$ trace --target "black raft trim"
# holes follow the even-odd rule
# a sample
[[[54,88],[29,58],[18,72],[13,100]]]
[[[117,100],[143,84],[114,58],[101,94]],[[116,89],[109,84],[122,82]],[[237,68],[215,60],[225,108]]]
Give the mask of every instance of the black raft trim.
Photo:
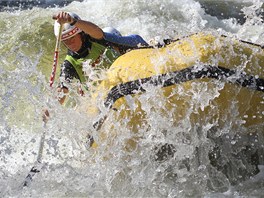
[[[108,94],[104,104],[106,108],[111,109],[116,100],[127,95],[142,93],[146,91],[144,87],[148,85],[156,86],[161,87],[166,87],[196,79],[211,78],[235,84],[255,90],[259,91],[264,92],[264,79],[258,78],[252,75],[249,75],[243,72],[233,70],[223,67],[219,66],[203,65],[202,67],[194,66],[189,67],[182,70],[154,76],[124,83],[122,83],[113,87]],[[107,116],[103,115],[92,126],[97,130],[99,130]]]
[[[183,69],[179,71],[171,72],[164,74],[154,76],[124,83],[119,84],[113,87],[108,94],[106,100],[104,106],[110,109],[115,102],[115,101],[124,96],[133,94],[142,93],[146,91],[144,87],[147,85],[150,85],[162,87],[166,87],[196,79],[211,78],[220,80],[235,84],[255,90],[264,92],[264,79],[258,78],[252,75],[249,75],[243,72],[240,72],[219,66],[204,65],[203,67],[193,66]]]

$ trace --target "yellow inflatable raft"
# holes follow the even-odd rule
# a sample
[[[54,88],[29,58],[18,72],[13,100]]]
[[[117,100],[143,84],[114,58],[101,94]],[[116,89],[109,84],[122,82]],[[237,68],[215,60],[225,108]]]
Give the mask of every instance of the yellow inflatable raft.
[[[199,33],[172,42],[163,47],[155,48],[146,48],[131,51],[117,59],[113,64],[107,73],[107,78],[100,85],[97,91],[96,98],[103,97],[107,108],[116,110],[116,119],[125,119],[129,120],[129,126],[136,131],[145,122],[146,112],[146,107],[142,108],[143,92],[155,92],[154,96],[147,101],[154,109],[161,108],[160,113],[169,117],[172,124],[179,125],[187,116],[190,121],[191,126],[201,125],[211,123],[220,128],[224,126],[228,123],[232,128],[257,126],[261,133],[264,133],[263,125],[264,119],[264,51],[262,47],[254,44],[240,41],[222,36],[205,33]],[[96,128],[100,125],[101,120],[94,124]],[[131,106],[131,100],[133,100],[133,109]],[[152,110],[150,106],[148,110]]]

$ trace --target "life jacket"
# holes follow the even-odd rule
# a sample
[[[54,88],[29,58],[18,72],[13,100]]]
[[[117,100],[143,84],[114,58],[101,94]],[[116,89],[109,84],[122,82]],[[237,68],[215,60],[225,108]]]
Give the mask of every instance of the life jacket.
[[[106,41],[102,40],[96,40],[92,39],[87,35],[83,35],[85,39],[83,40],[83,44],[81,48],[77,53],[70,50],[68,50],[68,54],[66,56],[65,60],[66,60],[71,63],[79,77],[80,82],[84,82],[86,81],[86,77],[84,76],[83,69],[83,64],[84,62],[89,60],[91,67],[109,68],[114,61],[121,55],[118,51],[114,50]]]

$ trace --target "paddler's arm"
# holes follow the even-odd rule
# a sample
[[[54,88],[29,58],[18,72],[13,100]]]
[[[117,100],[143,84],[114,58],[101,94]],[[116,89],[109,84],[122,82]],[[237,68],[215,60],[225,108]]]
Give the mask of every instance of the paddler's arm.
[[[69,89],[67,87],[63,86],[64,87],[59,87],[58,86],[57,91],[59,95],[58,96],[58,100],[61,105],[63,104],[65,100],[68,93],[69,93]]]
[[[66,58],[61,65],[60,76],[60,82],[57,88],[58,96],[58,102],[59,100],[60,104],[63,104],[69,92],[68,84],[69,85],[73,79],[77,79],[81,82],[80,76],[79,75],[72,63]],[[84,94],[82,88],[81,90],[81,85],[77,87],[77,93],[81,95],[82,97]]]
[[[79,28],[85,32],[85,33],[90,35],[92,37],[99,40],[103,38],[103,32],[101,28],[91,22],[82,20],[77,20],[75,24],[75,26]]]
[[[69,91],[69,89],[67,87],[63,86],[59,86],[57,89],[58,95],[59,93],[58,98],[58,100],[61,105],[63,104],[65,100],[67,95],[68,95]],[[79,95],[84,96],[84,93],[81,87],[78,87],[77,92]]]
[[[66,12],[59,12],[57,15],[53,16],[53,19],[57,19],[58,23],[62,24],[66,23],[70,23],[70,24],[74,25],[79,28],[87,34],[88,34],[95,39],[103,39],[104,34],[102,29],[93,23],[88,21],[82,20],[81,19],[77,20],[72,17]]]

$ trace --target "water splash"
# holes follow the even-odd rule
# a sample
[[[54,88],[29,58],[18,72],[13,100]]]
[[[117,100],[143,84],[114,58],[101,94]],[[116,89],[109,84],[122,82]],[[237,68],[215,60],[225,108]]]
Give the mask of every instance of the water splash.
[[[100,134],[93,129],[92,125],[97,116],[89,112],[84,114],[90,104],[89,97],[79,99],[73,92],[71,96],[74,100],[74,108],[59,106],[56,100],[56,90],[50,90],[47,81],[51,69],[55,39],[53,35],[51,16],[62,8],[34,8],[30,10],[20,10],[12,12],[0,12],[0,34],[0,89],[1,127],[0,144],[1,150],[0,195],[4,197],[12,196],[17,198],[22,193],[23,197],[52,196],[64,196],[68,197],[81,196],[130,196],[141,197],[146,196],[165,197],[210,196],[211,189],[221,191],[220,195],[262,195],[263,177],[263,170],[256,178],[257,182],[239,183],[248,187],[242,190],[240,186],[231,187],[226,175],[210,164],[208,156],[208,150],[213,150],[211,157],[217,156],[218,152],[224,153],[222,161],[227,166],[243,166],[229,154],[230,150],[240,153],[241,149],[242,139],[261,146],[264,137],[254,135],[258,130],[262,130],[263,126],[250,129],[252,133],[248,136],[243,135],[235,136],[236,132],[243,134],[248,129],[240,128],[241,131],[234,131],[232,127],[233,123],[243,124],[243,120],[236,119],[236,103],[231,101],[230,109],[224,121],[224,127],[219,129],[216,122],[205,122],[200,127],[192,124],[190,115],[204,110],[210,103],[211,99],[218,97],[225,84],[214,81],[215,90],[205,83],[192,83],[190,91],[186,93],[181,85],[172,93],[180,98],[189,97],[190,101],[181,103],[188,106],[186,110],[186,117],[182,117],[176,122],[171,118],[180,107],[172,104],[171,112],[166,110],[167,97],[162,96],[162,90],[149,87],[147,93],[138,96],[138,100],[147,114],[141,116],[146,122],[132,128],[128,117],[124,117],[120,122],[116,121],[119,115],[111,110]],[[110,4],[106,1],[95,2],[87,0],[82,2],[73,2],[62,9],[77,12],[82,18],[90,20],[102,26],[114,26],[124,35],[132,33],[140,34],[147,40],[156,36],[165,37],[178,37],[195,32],[205,30],[212,30],[228,34],[251,41],[262,42],[262,21],[258,11],[262,5],[260,1],[254,1],[254,6],[247,6],[243,10],[247,17],[246,24],[238,24],[235,19],[227,19],[221,20],[207,14],[199,3],[194,1],[115,1]],[[31,187],[23,190],[19,187],[36,159],[40,137],[43,131],[41,115],[43,108],[48,108],[51,114],[43,154],[44,166],[41,172],[35,177]],[[164,144],[173,145],[174,157],[168,155],[166,160],[155,161],[156,152],[165,149]],[[96,149],[87,149],[86,137],[90,133],[100,146]],[[133,112],[138,108],[135,98],[126,97],[129,107]],[[62,47],[60,63],[63,59],[66,51]],[[221,140],[223,145],[214,150],[212,149]],[[212,62],[220,61],[221,57],[217,57]],[[208,133],[213,137],[210,141],[207,137]],[[230,159],[234,160],[233,164],[229,163]]]

